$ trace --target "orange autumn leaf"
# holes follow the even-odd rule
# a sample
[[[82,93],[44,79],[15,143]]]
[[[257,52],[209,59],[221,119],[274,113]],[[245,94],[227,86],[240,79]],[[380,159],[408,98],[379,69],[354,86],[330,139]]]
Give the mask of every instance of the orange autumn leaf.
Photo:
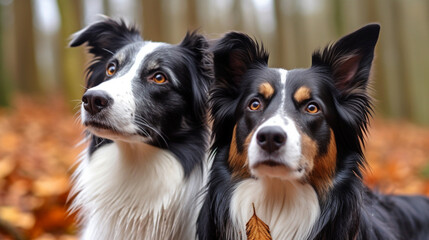
[[[247,239],[250,240],[272,240],[272,238],[270,232],[269,226],[260,219],[256,214],[256,212],[254,204],[252,202],[253,211],[253,215],[250,219],[246,224],[246,229]]]

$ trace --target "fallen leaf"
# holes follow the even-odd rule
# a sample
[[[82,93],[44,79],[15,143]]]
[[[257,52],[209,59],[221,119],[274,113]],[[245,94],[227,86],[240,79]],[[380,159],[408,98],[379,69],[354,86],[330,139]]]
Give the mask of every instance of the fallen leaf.
[[[252,202],[253,211],[253,215],[250,219],[246,224],[246,229],[247,239],[250,240],[271,240],[272,238],[270,234],[270,230],[268,225],[261,220],[256,214],[256,212],[254,204]]]
[[[58,195],[63,193],[69,190],[68,176],[58,176],[56,177],[50,177],[36,180],[33,184],[33,190],[36,196],[42,197],[45,196],[49,196]]]
[[[13,159],[9,157],[5,157],[0,159],[0,178],[4,178],[5,177],[11,173],[15,167],[16,164],[15,163]]]
[[[14,207],[8,207],[4,206],[6,207],[0,207],[0,218],[16,226],[20,227],[24,229],[29,229],[33,227],[35,223],[35,216],[30,213],[25,213]]]

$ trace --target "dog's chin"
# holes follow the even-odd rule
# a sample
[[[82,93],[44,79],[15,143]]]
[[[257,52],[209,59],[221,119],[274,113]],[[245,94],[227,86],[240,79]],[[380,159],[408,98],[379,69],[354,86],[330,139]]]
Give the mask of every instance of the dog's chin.
[[[305,174],[305,170],[302,168],[298,168],[290,166],[289,164],[277,161],[270,159],[259,161],[259,162],[250,166],[250,170],[252,175],[258,178],[275,178],[283,180],[298,180],[302,178]]]
[[[99,121],[85,121],[84,124],[89,132],[99,137],[112,140],[115,141],[115,140],[129,142],[144,142],[146,138],[136,133],[132,133],[126,132],[114,127]]]

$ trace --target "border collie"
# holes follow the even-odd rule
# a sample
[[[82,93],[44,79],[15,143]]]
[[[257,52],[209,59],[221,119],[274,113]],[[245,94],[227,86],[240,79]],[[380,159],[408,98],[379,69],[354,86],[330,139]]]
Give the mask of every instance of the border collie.
[[[198,201],[205,183],[207,166],[206,162],[209,136],[207,121],[207,98],[209,85],[212,79],[211,68],[211,53],[207,52],[208,43],[202,35],[195,33],[188,33],[179,45],[171,45],[166,43],[143,41],[135,27],[127,26],[124,21],[106,18],[101,21],[90,25],[74,35],[69,46],[74,47],[87,43],[89,53],[93,54],[93,60],[88,68],[86,90],[82,98],[81,111],[81,119],[88,132],[89,145],[76,172],[74,182],[72,211],[78,210],[82,228],[82,239],[194,239],[196,234],[196,220],[203,200]]]
[[[383,195],[369,190],[362,182],[362,170],[366,164],[362,147],[372,109],[371,99],[368,93],[368,81],[380,27],[376,24],[370,24],[346,36],[333,44],[313,54],[311,68],[287,70],[267,67],[268,55],[259,44],[244,34],[234,32],[226,34],[213,48],[215,80],[211,92],[210,104],[213,117],[213,139],[212,152],[214,160],[209,181],[208,194],[200,214],[197,233],[201,239],[246,239],[246,224],[253,215],[253,204],[259,218],[269,226],[273,239],[427,239],[429,235],[429,200],[421,196],[401,196]]]

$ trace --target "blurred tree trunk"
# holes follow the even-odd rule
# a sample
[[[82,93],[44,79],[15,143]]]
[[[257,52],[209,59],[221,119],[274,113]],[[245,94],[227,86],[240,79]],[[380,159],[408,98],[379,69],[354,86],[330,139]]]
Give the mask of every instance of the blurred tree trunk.
[[[3,21],[0,21],[0,74],[0,106],[9,106],[10,104],[11,93],[12,87],[11,89],[11,84],[8,73],[6,70],[5,63],[3,47],[4,47],[3,38]],[[4,19],[3,18],[3,8],[1,4],[0,5],[0,20]]]
[[[396,26],[393,32],[394,36],[391,40],[394,44],[397,62],[397,67],[396,71],[399,76],[399,80],[397,83],[400,87],[400,96],[397,96],[402,99],[399,106],[402,117],[411,117],[412,113],[411,93],[409,83],[407,80],[410,75],[408,71],[407,65],[405,61],[407,61],[406,55],[404,51],[405,42],[404,35],[405,33],[403,28],[405,27],[400,20],[402,13],[401,4],[399,1],[395,0],[391,6],[393,12],[392,25]]]
[[[80,99],[83,91],[81,86],[84,85],[83,75],[82,72],[84,59],[82,50],[68,48],[68,43],[71,34],[81,29],[82,9],[81,5],[69,0],[59,0],[57,1],[61,17],[61,29],[59,37],[58,56],[57,62],[59,65],[59,75],[65,95],[70,104],[77,104],[70,101]]]
[[[13,1],[14,17],[14,28],[16,52],[16,63],[15,65],[17,69],[15,70],[18,89],[24,93],[33,94],[38,94],[42,93],[43,88],[38,76],[35,53],[35,45],[33,29],[33,20],[32,1],[19,0],[21,1]]]
[[[103,14],[108,15],[106,16],[111,16],[111,8],[109,0],[103,0]]]
[[[333,14],[334,20],[335,32],[337,36],[341,36],[343,34],[344,28],[344,16],[342,8],[343,4],[342,0],[333,0]]]
[[[234,17],[233,18],[234,23],[233,24],[233,30],[239,31],[243,31],[243,17],[241,0],[234,0],[233,5],[231,11],[231,15],[232,13]]]
[[[187,15],[187,27],[188,31],[196,30],[196,29],[201,26],[198,26],[199,23],[198,18],[198,10],[197,1],[195,0],[187,0],[186,17]]]
[[[372,84],[377,91],[376,96],[378,100],[376,104],[376,109],[384,114],[388,114],[388,91],[392,91],[390,84],[387,84],[386,79],[387,81],[386,66],[382,63],[378,64],[374,64],[373,69],[373,75]],[[379,13],[377,3],[381,1],[368,0],[364,0],[360,9],[364,18],[364,22],[376,22],[380,20],[381,13]],[[384,39],[380,39],[377,45],[376,50],[376,56],[380,56],[374,61],[376,62],[378,58],[381,60],[385,57],[383,56],[385,52],[384,49],[385,45],[380,43]],[[387,11],[385,7],[382,7],[383,11]],[[383,27],[381,30],[383,34]]]
[[[286,27],[284,23],[284,15],[283,11],[282,4],[283,1],[279,0],[274,0],[274,6],[276,25],[277,29],[275,32],[275,40],[274,47],[276,55],[276,57],[274,60],[274,64],[272,65],[279,67],[286,67],[287,65],[285,54],[286,43],[286,39],[284,36],[286,32]]]
[[[309,60],[310,60],[308,56],[304,54],[306,51],[308,44],[307,39],[309,34],[307,32],[307,28],[305,16],[302,15],[304,10],[302,5],[300,5],[299,0],[293,0],[292,5],[295,10],[292,17],[292,20],[294,24],[293,34],[295,39],[295,57],[297,66],[305,66],[309,65]]]
[[[143,37],[148,40],[155,41],[166,41],[165,37],[163,33],[164,26],[163,11],[163,0],[142,0],[143,16]]]

